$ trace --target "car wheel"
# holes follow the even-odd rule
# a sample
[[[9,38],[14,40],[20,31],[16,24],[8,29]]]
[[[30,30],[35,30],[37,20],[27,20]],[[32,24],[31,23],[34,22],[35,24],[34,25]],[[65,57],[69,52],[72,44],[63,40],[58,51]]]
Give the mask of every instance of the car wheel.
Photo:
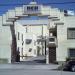
[[[72,72],[75,72],[75,65],[71,67]]]

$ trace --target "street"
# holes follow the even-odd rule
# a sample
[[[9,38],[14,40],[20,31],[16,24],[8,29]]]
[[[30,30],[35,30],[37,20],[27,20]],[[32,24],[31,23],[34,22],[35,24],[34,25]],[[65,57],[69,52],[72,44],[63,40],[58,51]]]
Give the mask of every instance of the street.
[[[39,57],[35,58],[31,58],[26,61],[20,62],[21,63],[7,64],[0,64],[0,75],[75,75],[75,72],[67,72],[54,70],[52,69],[56,69],[59,65],[55,64],[51,64],[47,65],[45,64],[44,57]]]
[[[4,69],[2,70],[1,68],[0,73],[0,75],[75,75],[75,72],[65,72],[57,71],[53,71],[46,69],[48,70],[44,69],[46,70],[42,69],[44,70],[40,69],[27,69],[29,70],[25,69],[15,69],[11,70],[13,69],[10,70],[6,69],[8,70]]]

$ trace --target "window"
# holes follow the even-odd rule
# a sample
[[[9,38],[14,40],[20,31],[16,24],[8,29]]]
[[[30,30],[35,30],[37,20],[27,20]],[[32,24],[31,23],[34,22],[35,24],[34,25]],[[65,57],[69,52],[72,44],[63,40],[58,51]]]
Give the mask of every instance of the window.
[[[22,47],[24,45],[24,41],[22,41]]]
[[[28,29],[26,25],[26,34],[28,31]]]
[[[36,46],[36,41],[34,41],[34,46]]]
[[[32,40],[33,39],[26,39],[26,44],[31,44]]]
[[[75,39],[75,28],[68,28],[67,31],[67,38],[70,39]]]
[[[22,59],[23,57],[23,47],[21,51]]]
[[[18,31],[18,40],[20,40],[20,33]]]
[[[54,42],[56,40],[53,38],[49,38],[49,40],[50,42]]]
[[[17,51],[19,51],[19,47],[17,47]]]
[[[23,33],[22,35],[22,42],[23,40]]]
[[[32,50],[32,48],[29,48],[29,52],[33,51]]]
[[[27,7],[27,10],[30,10],[30,7]]]
[[[38,10],[38,6],[30,6],[32,7],[28,6],[27,9],[28,11],[32,11],[30,10],[34,11]]]
[[[68,16],[68,14],[67,10],[64,10],[64,16]]]
[[[36,5],[35,10],[38,10],[38,7]]]
[[[71,48],[70,50],[69,48],[69,57],[75,57],[75,48]]]
[[[31,7],[31,10],[34,10],[34,7]]]

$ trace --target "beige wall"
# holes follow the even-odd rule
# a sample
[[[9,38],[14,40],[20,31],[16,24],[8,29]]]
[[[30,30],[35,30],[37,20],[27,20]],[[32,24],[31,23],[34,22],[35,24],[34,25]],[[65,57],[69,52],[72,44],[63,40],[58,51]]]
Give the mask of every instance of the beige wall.
[[[25,35],[26,37],[25,32],[26,31],[24,27],[22,26],[17,22],[15,22],[15,31],[17,43],[17,51],[19,47],[20,56],[23,56],[25,55]],[[24,60],[22,59],[24,58],[20,57],[20,60]],[[18,38],[18,32],[19,34],[19,41]],[[22,41],[22,37],[23,35],[23,39]],[[23,51],[22,53],[22,49],[23,47]],[[23,42],[23,46],[22,44]]]
[[[10,28],[9,26],[2,26],[2,16],[0,16],[0,59],[7,59],[9,64],[10,62],[11,64],[11,40],[12,40]]]
[[[68,56],[68,49],[71,48],[75,48],[75,39],[67,39],[67,28],[71,28],[74,27],[75,29],[75,16],[67,16],[69,17],[65,17],[64,20],[64,25],[58,25],[57,28],[57,37],[58,41],[57,54],[57,61],[65,61]]]

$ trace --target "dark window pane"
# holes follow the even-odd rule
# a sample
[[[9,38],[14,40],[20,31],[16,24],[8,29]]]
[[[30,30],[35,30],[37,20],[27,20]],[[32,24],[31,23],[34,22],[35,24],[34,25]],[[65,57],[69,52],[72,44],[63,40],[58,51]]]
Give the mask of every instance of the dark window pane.
[[[19,51],[19,47],[18,46],[17,51]]]
[[[31,10],[33,10],[33,7],[31,7]]]
[[[30,10],[30,7],[27,7],[27,10]]]
[[[55,41],[55,39],[53,38],[49,38],[50,43],[51,42]]]
[[[32,50],[32,48],[29,48],[29,52],[33,51]]]
[[[20,33],[18,31],[18,40],[20,40]]]
[[[71,57],[75,57],[75,49],[69,49],[69,56]]]
[[[30,44],[32,41],[32,39],[26,39],[26,44]]]
[[[22,35],[22,42],[23,40],[23,33]]]
[[[67,38],[70,39],[75,39],[75,28],[68,28],[67,31]]]
[[[39,7],[35,6],[35,10],[38,10],[38,8]]]

